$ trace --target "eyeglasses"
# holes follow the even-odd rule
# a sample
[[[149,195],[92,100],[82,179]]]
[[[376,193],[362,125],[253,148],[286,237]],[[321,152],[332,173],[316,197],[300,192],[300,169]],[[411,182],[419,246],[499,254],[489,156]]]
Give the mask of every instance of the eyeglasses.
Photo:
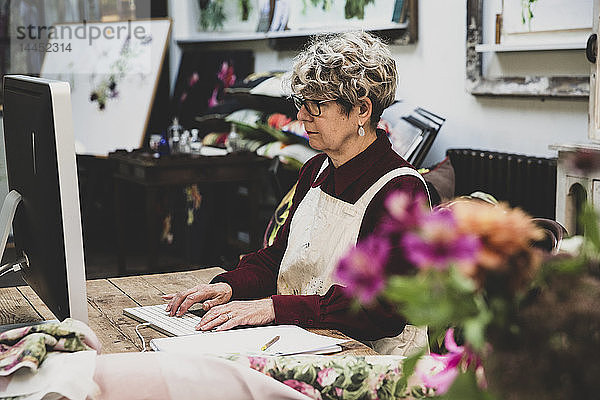
[[[336,101],[335,99],[325,100],[318,100],[304,99],[296,95],[290,95],[294,103],[295,106],[299,111],[303,105],[307,112],[312,116],[317,117],[321,115],[321,109],[320,105],[327,102]]]

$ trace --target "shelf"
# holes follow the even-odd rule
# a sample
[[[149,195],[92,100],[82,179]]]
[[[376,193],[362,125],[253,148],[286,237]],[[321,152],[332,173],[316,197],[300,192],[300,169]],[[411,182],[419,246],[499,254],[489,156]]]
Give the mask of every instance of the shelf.
[[[562,43],[544,43],[512,44],[480,44],[475,46],[476,53],[496,52],[494,53],[511,52],[519,52],[542,51],[571,50],[583,50],[587,47],[585,42],[566,42]]]
[[[312,30],[292,30],[280,31],[258,32],[200,32],[188,37],[175,38],[178,45],[192,44],[206,42],[220,42],[243,41],[262,40],[283,38],[304,37],[324,33],[323,29],[316,29]],[[375,28],[367,29],[372,32],[396,30],[404,30],[408,28],[409,23],[390,23],[388,24],[379,25]],[[335,33],[354,30],[357,28],[340,27],[340,28],[329,29],[327,33]]]
[[[327,31],[312,29],[260,32],[206,32],[196,33],[190,36],[177,38],[175,40],[179,47],[183,49],[198,48],[198,45],[212,45],[220,43],[246,42],[257,41],[266,41],[269,47],[275,50],[299,50],[305,45],[310,36],[326,33],[336,33],[354,30],[357,28],[351,27],[341,27],[327,30]],[[409,22],[404,23],[393,23],[383,24],[367,30],[390,41],[390,43],[404,45],[413,43],[416,39]]]
[[[587,151],[596,152],[594,153],[600,152],[600,143],[574,143],[572,144],[557,144],[549,145],[548,147],[550,150],[570,152],[575,152],[580,150]]]

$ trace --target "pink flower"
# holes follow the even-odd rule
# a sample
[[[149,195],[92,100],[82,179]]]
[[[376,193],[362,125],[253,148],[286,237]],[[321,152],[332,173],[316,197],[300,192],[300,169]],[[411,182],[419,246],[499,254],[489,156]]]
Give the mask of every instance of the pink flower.
[[[324,369],[323,369],[318,372],[317,381],[322,387],[328,386],[333,384],[339,375],[333,368],[326,368]]]
[[[267,359],[264,357],[255,357],[249,356],[248,358],[250,365],[251,368],[260,372],[264,372],[267,363]]]
[[[436,395],[441,395],[447,392],[458,375],[459,371],[458,368],[447,368],[444,360],[440,360],[439,358],[425,357],[418,361],[415,371],[415,374],[425,387],[435,389]]]
[[[190,87],[195,85],[200,79],[199,74],[196,72],[194,72],[190,77],[188,83]]]
[[[458,233],[454,215],[448,210],[440,210],[423,217],[418,231],[406,233],[400,240],[408,260],[420,268],[430,268],[445,269],[454,263],[471,264],[475,262],[480,245],[479,239],[474,235]]]
[[[289,386],[299,392],[315,400],[322,400],[322,397],[319,391],[307,383],[292,379],[282,381],[285,385]]]
[[[230,66],[228,62],[223,62],[221,66],[221,70],[219,71],[217,75],[218,79],[222,81],[225,88],[227,88],[231,86],[235,83],[236,77],[233,66]]]
[[[422,195],[415,198],[401,191],[396,191],[389,194],[385,201],[385,206],[391,218],[382,222],[380,227],[383,232],[391,234],[396,233],[400,233],[411,229],[419,225],[422,218],[429,213],[429,208],[426,200]]]
[[[375,398],[377,398],[377,390],[380,389],[386,376],[386,374],[382,373],[377,374],[373,373],[370,373],[366,381],[367,386]]]
[[[269,116],[267,121],[268,125],[276,129],[280,129],[291,122],[291,119],[285,115],[280,113],[275,113]]]
[[[219,105],[218,96],[218,88],[215,88],[213,91],[211,96],[208,101],[208,106],[210,107],[214,107],[218,105]]]
[[[382,290],[385,284],[384,279],[384,267],[389,251],[389,245],[385,239],[371,236],[352,249],[340,260],[334,273],[338,281],[344,286],[347,293],[357,298],[364,304],[370,303]]]
[[[475,365],[476,370],[481,370],[481,363],[478,357],[472,352],[463,346],[458,346],[454,339],[454,332],[451,327],[446,333],[444,342],[448,353],[442,355],[433,353],[431,355],[431,359],[436,363],[418,363],[415,373],[425,386],[436,390],[436,395],[441,395],[447,392],[460,372],[466,370],[471,364]]]

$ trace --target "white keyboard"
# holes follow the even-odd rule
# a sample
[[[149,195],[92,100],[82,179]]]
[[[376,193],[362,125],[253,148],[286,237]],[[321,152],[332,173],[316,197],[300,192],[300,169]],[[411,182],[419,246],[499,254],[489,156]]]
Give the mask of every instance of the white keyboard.
[[[152,327],[165,334],[171,336],[183,336],[204,333],[194,329],[199,324],[201,317],[189,311],[180,317],[170,316],[165,310],[166,304],[157,305],[129,308],[123,309],[123,314],[143,323],[149,322]],[[203,314],[203,311],[199,310],[199,314]]]

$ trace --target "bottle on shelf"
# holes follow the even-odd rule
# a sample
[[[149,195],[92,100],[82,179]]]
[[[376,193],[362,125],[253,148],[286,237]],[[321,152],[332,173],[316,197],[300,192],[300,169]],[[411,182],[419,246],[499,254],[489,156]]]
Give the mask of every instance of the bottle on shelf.
[[[202,141],[199,137],[199,130],[195,128],[191,130],[191,137],[189,145],[190,147],[190,152],[193,154],[201,154],[202,142]]]
[[[235,124],[233,122],[231,125],[231,129],[229,134],[227,137],[225,144],[228,153],[233,153],[239,150],[238,142],[240,138],[239,134],[237,133]]]
[[[190,146],[191,135],[189,130],[184,130],[180,138],[179,145],[179,152],[182,153],[189,154],[191,149]]]
[[[176,154],[180,152],[180,141],[183,128],[179,123],[178,118],[174,116],[172,124],[168,128],[167,132],[169,145],[171,154]]]

